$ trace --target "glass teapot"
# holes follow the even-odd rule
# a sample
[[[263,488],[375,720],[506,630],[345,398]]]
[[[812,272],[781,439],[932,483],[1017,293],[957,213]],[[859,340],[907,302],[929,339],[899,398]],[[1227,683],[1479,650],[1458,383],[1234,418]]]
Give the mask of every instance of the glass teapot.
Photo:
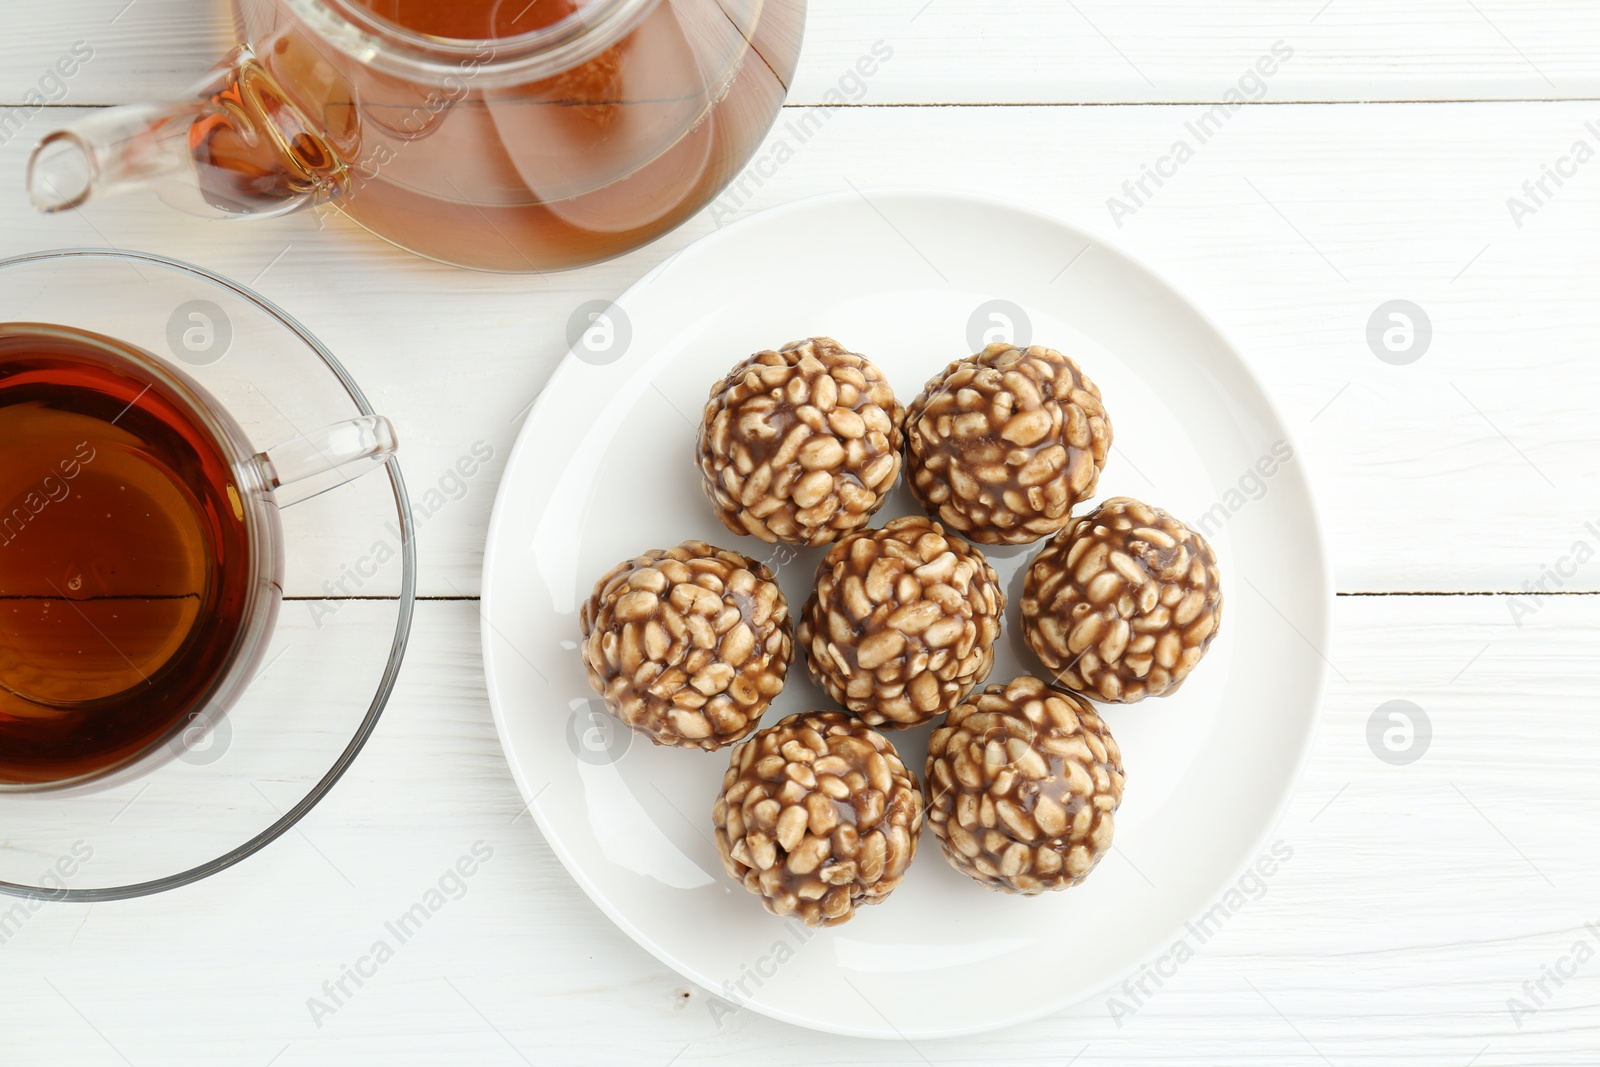
[[[28,195],[43,212],[67,210],[126,186],[157,184],[168,203],[215,218],[273,217],[307,206],[329,206],[399,247],[446,263],[497,271],[542,271],[583,265],[626,252],[675,227],[715,197],[755,151],[781,107],[797,61],[805,0],[232,0],[240,44],[183,102],[109,108],[44,137],[27,170]]]

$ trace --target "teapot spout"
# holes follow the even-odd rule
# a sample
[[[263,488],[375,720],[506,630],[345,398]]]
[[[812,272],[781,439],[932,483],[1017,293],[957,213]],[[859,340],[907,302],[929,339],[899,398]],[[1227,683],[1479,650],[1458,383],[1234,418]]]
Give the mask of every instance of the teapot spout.
[[[33,206],[46,214],[78,208],[94,197],[148,182],[161,176],[179,173],[188,156],[184,144],[190,110],[177,106],[137,105],[106,109],[92,114],[74,124],[46,135],[33,151],[26,168],[26,189]]]
[[[76,208],[87,201],[93,185],[94,162],[86,145],[66,131],[58,131],[42,141],[34,151],[27,165],[26,184],[29,198],[35,208],[44,213],[52,213]]]
[[[163,199],[194,214],[216,218],[275,217],[340,194],[347,171],[319,129],[310,123],[247,52],[240,49],[207,77],[190,101],[122,106],[100,110],[42,138],[27,164],[26,185],[30,201],[41,212],[52,213],[79,208],[91,200],[135,188],[156,188]]]

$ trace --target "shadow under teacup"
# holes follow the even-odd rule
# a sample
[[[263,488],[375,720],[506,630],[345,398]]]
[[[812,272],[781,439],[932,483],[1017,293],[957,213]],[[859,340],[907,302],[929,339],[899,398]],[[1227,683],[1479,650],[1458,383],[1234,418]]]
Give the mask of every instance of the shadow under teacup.
[[[258,452],[225,406],[186,375],[137,346],[99,333],[53,324],[0,321],[0,793],[110,785],[150,770],[181,752],[184,735],[215,725],[247,687],[271,638],[283,585],[283,537],[277,510],[380,465],[396,448],[392,425],[380,415],[347,420]]]

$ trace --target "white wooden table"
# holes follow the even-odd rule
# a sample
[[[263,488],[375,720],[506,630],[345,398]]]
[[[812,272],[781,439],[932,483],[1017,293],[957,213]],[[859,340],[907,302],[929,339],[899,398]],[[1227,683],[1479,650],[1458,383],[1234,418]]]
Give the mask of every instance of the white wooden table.
[[[168,896],[110,905],[47,907],[0,947],[0,1064],[470,1064],[927,1063],[1593,1064],[1600,1060],[1600,564],[1596,286],[1600,279],[1600,159],[1578,164],[1517,222],[1506,202],[1584,144],[1600,151],[1600,4],[1578,0],[1007,0],[815,0],[792,107],[812,107],[876,40],[894,56],[791,160],[721,213],[722,221],[816,192],[907,183],[989,192],[1063,215],[1145,256],[1223,325],[1284,407],[1317,480],[1337,568],[1335,674],[1312,759],[1277,833],[1294,857],[1198,954],[1147,995],[1112,989],[1053,1018],[974,1040],[879,1045],[816,1035],[743,1012],[728,1015],[616,930],[575,886],[525,816],[496,740],[484,694],[474,594],[495,481],[523,413],[562,353],[565,320],[579,302],[610,295],[717,224],[711,212],[621,261],[547,278],[489,276],[435,267],[308,216],[246,226],[185,219],[139,197],[48,220],[25,206],[20,173],[28,144],[78,109],[176,94],[229,43],[221,0],[61,0],[11,6],[0,42],[0,108],[21,102],[54,60],[81,39],[95,50],[61,100],[0,146],[0,255],[82,243],[161,251],[252,283],[319,333],[400,427],[412,492],[432,484],[480,439],[496,458],[421,534],[421,602],[401,686],[356,768],[293,834],[238,868]],[[315,1021],[306,1003],[477,841],[494,851],[469,888],[335,1014]],[[1159,189],[1135,203],[1124,189],[1229,92],[1277,44],[1293,53]],[[1415,302],[1432,321],[1431,347],[1407,366],[1379,360],[1366,339],[1372,312],[1394,298]],[[1399,698],[1425,709],[1433,739],[1413,763],[1381,761],[1366,740],[1374,709]],[[1136,207],[1115,219],[1108,197]]]

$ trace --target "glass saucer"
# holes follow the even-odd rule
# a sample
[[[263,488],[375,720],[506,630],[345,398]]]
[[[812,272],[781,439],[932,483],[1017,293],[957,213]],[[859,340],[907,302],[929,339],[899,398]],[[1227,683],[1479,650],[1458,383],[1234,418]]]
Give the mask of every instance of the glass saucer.
[[[371,734],[392,692],[406,646],[414,607],[416,570],[411,510],[397,459],[378,471],[283,510],[284,595],[271,643],[251,684],[227,715],[208,728],[204,720],[172,741],[175,758],[139,778],[97,790],[0,794],[0,894],[43,900],[105,901],[146,895],[193,883],[250,857],[295,825],[345,773]],[[225,403],[253,445],[262,449],[342,420],[376,414],[345,368],[298,321],[247,288],[210,271],[155,255],[104,249],[68,249],[0,260],[0,322],[59,323],[120,338],[169,363]]]

